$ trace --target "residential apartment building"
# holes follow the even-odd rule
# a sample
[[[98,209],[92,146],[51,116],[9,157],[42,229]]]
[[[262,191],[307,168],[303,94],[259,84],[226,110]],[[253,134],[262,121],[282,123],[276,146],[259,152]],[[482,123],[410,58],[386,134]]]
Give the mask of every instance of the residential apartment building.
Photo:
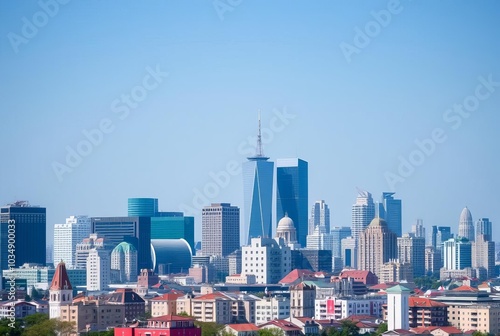
[[[255,322],[257,325],[265,323],[272,320],[279,319],[284,319],[290,317],[290,299],[286,297],[282,296],[275,296],[271,297],[265,297],[260,300],[256,302],[255,311],[256,320]]]
[[[376,295],[374,296],[355,296],[348,298],[343,298],[331,297],[315,300],[315,307],[314,316],[316,320],[338,320],[347,318],[353,315],[373,316],[379,318],[383,317],[383,307],[387,302],[387,297],[384,295]]]
[[[316,293],[314,285],[309,285],[303,282],[300,283],[290,287],[290,316],[295,317],[309,317],[313,316],[314,312],[315,301]]]
[[[175,292],[171,292],[151,299],[150,301],[151,307],[151,317],[155,317],[167,315],[173,315],[177,314],[177,299],[178,299],[184,296],[184,294]]]

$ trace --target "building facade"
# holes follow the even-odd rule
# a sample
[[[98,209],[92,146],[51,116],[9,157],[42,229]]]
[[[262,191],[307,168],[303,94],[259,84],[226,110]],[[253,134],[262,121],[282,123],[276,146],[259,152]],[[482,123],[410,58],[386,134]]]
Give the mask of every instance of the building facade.
[[[406,233],[401,237],[397,237],[398,257],[400,263],[406,263],[410,264],[412,269],[413,277],[420,277],[425,275],[425,237],[417,237],[413,234]]]
[[[366,191],[358,190],[358,197],[356,198],[356,202],[352,207],[352,227],[351,225],[352,236],[357,245],[359,236],[371,222],[375,217],[375,205],[371,193]]]
[[[88,253],[86,270],[87,272],[87,291],[102,291],[106,289],[111,282],[111,251],[107,249],[93,248]]]
[[[58,264],[62,259],[66,264],[67,268],[76,268],[76,245],[91,234],[91,222],[89,216],[71,216],[66,219],[66,224],[54,224],[54,245],[53,258]]]
[[[475,236],[474,225],[472,217],[470,210],[466,207],[462,210],[460,217],[458,231],[458,236],[461,237],[465,238],[469,241],[471,242],[475,240]]]
[[[111,270],[116,270],[118,274],[118,278],[116,280],[122,283],[129,282],[136,282],[138,274],[137,273],[137,251],[135,247],[131,244],[126,242],[122,242],[115,247],[111,253]]]
[[[386,220],[389,230],[396,234],[398,238],[402,236],[402,209],[401,200],[394,199],[393,195],[396,194],[393,192],[383,192],[382,197],[382,201],[379,205],[379,211],[378,216]]]
[[[156,215],[158,211],[158,198],[128,198],[128,217],[152,217]]]
[[[206,256],[218,256],[225,257],[236,250],[240,248],[240,212],[239,208],[228,203],[214,203],[210,206],[204,207],[202,211],[202,254]]]
[[[468,268],[472,266],[472,246],[470,241],[468,241],[466,237],[461,237],[457,238],[452,238],[448,240],[443,243],[443,265],[444,269],[449,270],[462,270]]]
[[[350,236],[351,236],[351,228],[349,227],[334,227],[331,229],[332,241],[332,253],[333,257],[337,257],[342,258],[342,252],[341,243],[342,239],[346,238]]]
[[[319,201],[316,201],[312,207],[310,220],[308,234],[312,234],[317,226],[320,233],[330,233],[330,210],[328,206],[323,199]]]
[[[192,251],[195,251],[194,233],[195,229],[194,217],[186,216],[181,212],[160,212],[151,218],[151,239],[185,239],[190,246]]]

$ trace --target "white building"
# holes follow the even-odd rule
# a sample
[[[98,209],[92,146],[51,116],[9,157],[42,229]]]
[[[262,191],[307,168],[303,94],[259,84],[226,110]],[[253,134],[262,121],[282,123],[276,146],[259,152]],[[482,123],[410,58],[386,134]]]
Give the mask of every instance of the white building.
[[[116,279],[122,283],[129,282],[137,282],[137,264],[138,260],[137,251],[135,247],[131,244],[126,242],[122,242],[116,246],[113,250],[111,254],[111,270],[117,270],[119,279]]]
[[[111,277],[111,261],[110,252],[108,249],[98,248],[94,248],[89,251],[87,259],[87,291],[101,291],[105,289],[109,285]]]
[[[321,232],[321,226],[316,226],[311,234],[308,235],[306,243],[308,249],[321,250],[333,250],[333,236],[329,233],[325,233]]]
[[[49,318],[59,318],[61,315],[61,308],[70,306],[72,304],[73,296],[73,290],[66,271],[65,262],[60,262],[57,267],[53,278],[51,284],[49,291]]]
[[[399,329],[409,330],[409,297],[411,291],[407,288],[400,285],[397,285],[386,290],[387,294],[387,317],[388,331]]]
[[[272,297],[265,297],[260,300],[256,302],[255,309],[256,324],[258,325],[277,319],[284,319],[290,317],[290,299],[286,297],[278,296]]]
[[[275,238],[277,239],[259,237],[251,239],[251,245],[242,247],[242,274],[255,274],[257,284],[276,284],[287,274],[291,271],[291,249],[285,243],[284,238]]]
[[[341,255],[344,267],[349,267],[355,269],[357,268],[357,243],[354,237],[346,237],[348,238],[343,238],[341,241]]]
[[[89,237],[91,230],[91,219],[87,216],[71,216],[66,219],[66,224],[54,224],[54,246],[53,259],[55,263],[58,263],[63,260],[68,268],[75,268],[76,266],[75,254],[76,250],[76,245],[81,242],[84,238]]]
[[[352,315],[364,315],[382,317],[383,313],[382,306],[387,303],[387,298],[384,296],[375,296],[363,298],[337,298],[333,296],[315,300],[315,320],[322,320],[331,319],[338,320],[347,318]]]
[[[312,234],[317,226],[321,233],[330,233],[330,210],[328,206],[323,199],[319,201],[316,201],[311,210],[311,217],[309,223],[308,234]]]

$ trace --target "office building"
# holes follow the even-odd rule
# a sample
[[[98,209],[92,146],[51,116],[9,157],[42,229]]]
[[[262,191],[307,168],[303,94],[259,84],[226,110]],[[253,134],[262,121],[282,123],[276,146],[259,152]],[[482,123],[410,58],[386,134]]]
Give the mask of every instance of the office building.
[[[276,175],[277,190],[276,207],[276,218],[282,218],[287,214],[293,221],[297,231],[297,235],[298,243],[302,246],[306,246],[306,239],[308,231],[308,163],[298,158],[291,158],[287,159],[278,159],[276,164],[277,166]]]
[[[87,273],[87,291],[101,291],[106,290],[108,286],[111,282],[111,251],[107,249],[99,248],[94,248],[89,250],[86,267]]]
[[[122,242],[114,248],[111,254],[111,270],[116,270],[118,275],[116,280],[122,283],[129,282],[133,282],[137,281],[137,251],[135,247],[131,244],[126,242]]]
[[[75,269],[86,269],[87,259],[90,250],[94,248],[104,248],[110,250],[114,247],[114,245],[108,244],[104,237],[100,237],[96,234],[90,234],[89,237],[82,239],[82,241],[76,244],[75,253]]]
[[[438,231],[437,226],[432,226],[430,234],[426,243],[427,246],[431,246],[435,249],[437,249],[437,235]]]
[[[91,232],[91,219],[87,216],[71,216],[66,219],[66,224],[54,224],[54,248],[53,257],[56,262],[64,261],[67,269],[76,268],[76,247],[78,243],[82,242],[83,239],[88,238]]]
[[[120,243],[124,241],[134,245],[138,252],[138,265],[137,274],[139,274],[141,269],[151,269],[151,256],[150,252],[151,236],[151,217],[91,217],[92,227],[92,233],[94,233],[105,238],[106,243],[111,244],[113,248]]]
[[[192,250],[186,240],[182,239],[151,239],[151,247],[152,269],[158,274],[162,275],[174,273],[187,273],[192,263]]]
[[[483,235],[483,239],[486,241],[491,241],[492,239],[492,224],[488,218],[481,218],[477,221],[476,226],[476,236]]]
[[[352,207],[352,227],[351,225],[352,236],[357,244],[359,236],[365,229],[375,217],[375,205],[371,193],[366,191],[358,190],[358,197],[356,198],[356,202]]]
[[[410,264],[412,269],[413,277],[420,277],[425,275],[425,237],[417,237],[412,234],[405,233],[402,237],[397,237],[398,257],[400,263],[406,263]]]
[[[225,257],[236,250],[240,248],[240,210],[237,206],[233,206],[229,203],[212,203],[212,205],[204,207],[202,211],[202,254],[205,256],[218,256]]]
[[[152,217],[156,215],[158,211],[158,199],[154,198],[128,198],[128,217]]]
[[[470,268],[472,265],[472,247],[471,242],[464,237],[457,238],[451,238],[443,243],[443,265],[444,269],[449,270],[462,270],[466,268]]]
[[[342,259],[344,266],[345,267],[357,269],[358,265],[357,258],[358,258],[357,241],[353,238],[355,237],[348,237],[341,240]]]
[[[274,164],[263,154],[261,136],[261,124],[259,115],[259,126],[257,142],[257,150],[255,155],[247,158],[249,160],[243,163],[242,167],[244,195],[244,218],[241,232],[242,236],[242,240],[244,244],[250,244],[251,238],[260,237],[272,237],[272,206],[273,184]]]
[[[389,283],[400,282],[404,281],[411,282],[413,281],[413,274],[412,265],[408,263],[404,263],[396,260],[393,260],[386,263],[381,266],[381,273],[379,279],[379,283]]]
[[[423,220],[421,219],[417,219],[415,224],[413,225],[412,226],[412,233],[414,233],[415,237],[422,238],[426,239],[426,232],[425,228],[423,224]]]
[[[437,228],[436,241],[436,248],[440,251],[442,252],[443,243],[453,237],[452,233],[451,232],[451,228],[447,226],[438,226]]]
[[[332,251],[333,247],[333,237],[331,234],[327,233],[322,233],[319,226],[318,226],[314,229],[313,233],[308,235],[307,238],[307,246],[305,246],[309,249],[322,250],[327,250]]]
[[[319,201],[316,201],[311,210],[311,218],[310,218],[308,234],[312,234],[317,226],[321,233],[330,233],[330,210],[328,206],[323,199]]]
[[[334,227],[331,229],[332,241],[332,253],[333,257],[336,257],[341,258],[342,256],[342,252],[341,243],[342,239],[346,238],[350,236],[351,236],[351,228],[349,227]]]
[[[441,254],[437,249],[431,246],[427,246],[425,249],[425,271],[426,275],[430,276],[438,274],[441,267],[442,267]]]
[[[484,268],[486,271],[486,279],[480,279],[483,280],[490,279],[496,277],[495,266],[495,242],[486,240],[487,235],[480,234],[475,237],[476,239],[472,244],[472,268]]]
[[[186,216],[181,212],[159,212],[153,217],[151,217],[151,239],[185,239],[189,244],[192,251],[195,251],[194,232],[194,217]]]
[[[259,284],[276,284],[286,275],[291,271],[291,251],[282,238],[273,239],[260,237],[261,238],[252,238],[251,245],[242,247],[242,274],[252,274],[256,276],[256,282]]]
[[[0,266],[3,271],[12,267],[18,267],[26,263],[35,263],[45,265],[46,261],[46,208],[36,206],[32,206],[26,201],[19,201],[0,208]],[[9,248],[9,239],[15,239],[15,251]],[[9,258],[10,253],[10,249],[16,258]]]
[[[401,200],[394,199],[393,195],[396,193],[392,192],[383,192],[382,197],[382,201],[379,205],[379,217],[384,219],[387,223],[389,230],[395,233],[400,238],[402,234],[402,211]]]
[[[458,232],[458,236],[461,237],[468,239],[470,242],[474,241],[475,232],[474,231],[474,225],[471,213],[467,207],[465,207],[462,211],[460,216]]]
[[[381,274],[381,268],[383,264],[393,259],[397,258],[397,235],[389,229],[385,220],[381,218],[375,218],[365,230],[359,235],[358,254],[358,268],[361,270],[367,270],[372,272],[379,278]]]

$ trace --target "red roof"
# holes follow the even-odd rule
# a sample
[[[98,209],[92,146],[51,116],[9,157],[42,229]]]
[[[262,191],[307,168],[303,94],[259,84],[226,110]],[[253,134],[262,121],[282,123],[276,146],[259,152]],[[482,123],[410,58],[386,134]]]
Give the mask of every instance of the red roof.
[[[448,326],[444,327],[438,327],[437,329],[441,330],[449,334],[461,334],[462,332],[461,330],[455,327],[451,326]]]
[[[463,286],[458,287],[452,290],[453,291],[472,292],[476,292],[479,290],[470,286],[463,285]]]
[[[190,317],[176,315],[168,314],[170,315],[165,315],[148,319],[148,321],[171,322],[169,321],[194,321],[194,319]]]
[[[295,282],[303,277],[306,277],[307,279],[314,278],[314,272],[304,269],[294,269],[289,273],[282,279],[278,282],[281,284],[289,284]]]
[[[443,303],[432,300],[428,299],[430,298],[411,297],[409,299],[409,306],[412,307],[447,307],[447,305]]]
[[[174,292],[169,293],[159,296],[151,299],[151,300],[158,301],[174,301],[183,296],[183,294]]]
[[[398,282],[386,282],[388,283],[383,283],[377,284],[373,286],[370,287],[371,290],[384,290],[388,288],[392,287],[399,284]]]
[[[213,292],[215,293],[211,293],[200,296],[194,299],[197,300],[213,300],[221,298],[222,299],[228,299],[228,297],[223,294],[219,292]]]
[[[244,323],[240,324],[228,324],[227,326],[237,332],[254,331],[258,331],[259,329],[258,327],[253,324],[249,323]]]
[[[50,290],[61,290],[63,289],[68,290],[72,290],[72,287],[68,277],[66,269],[65,264],[62,260],[57,266],[50,288]]]
[[[301,331],[301,328],[292,323],[287,320],[272,320],[260,326],[261,329],[266,326],[275,326],[283,330],[284,331]]]

